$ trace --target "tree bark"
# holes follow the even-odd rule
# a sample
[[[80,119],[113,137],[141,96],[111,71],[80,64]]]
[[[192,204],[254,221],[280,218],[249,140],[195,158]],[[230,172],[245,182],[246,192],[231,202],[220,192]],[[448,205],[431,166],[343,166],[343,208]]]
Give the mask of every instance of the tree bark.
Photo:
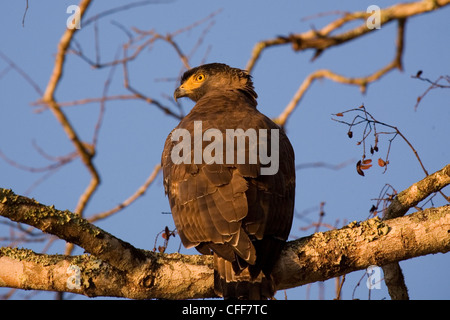
[[[396,196],[385,212],[383,220],[391,219],[405,215],[411,207],[415,206],[421,201],[428,197],[429,194],[433,192],[438,192],[444,187],[450,183],[450,165],[447,165],[442,169],[430,175],[401,192]],[[389,294],[392,300],[409,300],[409,295],[402,270],[398,262],[395,262],[382,266],[386,286],[387,286]],[[448,199],[443,193],[442,195]]]
[[[78,256],[50,255],[38,254],[26,249],[0,248],[0,286],[15,288],[71,292],[91,296],[111,296],[138,299],[158,298],[171,299],[214,298],[212,256],[206,256],[156,253],[139,249],[115,237],[68,211],[62,211],[40,204],[32,199],[16,195],[10,190],[0,189],[0,215],[15,221],[28,224],[83,247],[89,254]],[[315,233],[311,236],[288,242],[273,272],[277,289],[286,289],[317,281],[321,281],[374,265],[382,266],[393,262],[433,253],[450,251],[450,205],[416,212],[410,215],[385,221],[375,218],[361,222],[353,222],[341,229]]]

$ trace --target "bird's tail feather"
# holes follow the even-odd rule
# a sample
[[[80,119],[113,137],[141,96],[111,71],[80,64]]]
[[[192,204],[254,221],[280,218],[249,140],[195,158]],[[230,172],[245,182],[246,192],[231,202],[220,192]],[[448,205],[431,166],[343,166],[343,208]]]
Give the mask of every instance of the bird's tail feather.
[[[248,267],[242,270],[237,273],[231,262],[222,258],[216,254],[214,254],[214,289],[216,294],[226,299],[260,300],[271,299],[275,295],[275,290],[273,282],[270,276],[266,277],[261,271],[257,276],[251,277]]]

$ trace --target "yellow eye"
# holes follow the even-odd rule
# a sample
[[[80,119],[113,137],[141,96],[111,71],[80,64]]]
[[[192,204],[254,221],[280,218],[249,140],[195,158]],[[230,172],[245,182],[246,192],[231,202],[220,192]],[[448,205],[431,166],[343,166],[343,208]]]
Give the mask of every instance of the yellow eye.
[[[199,74],[195,76],[195,81],[200,82],[204,81],[206,77],[205,78],[204,74]]]

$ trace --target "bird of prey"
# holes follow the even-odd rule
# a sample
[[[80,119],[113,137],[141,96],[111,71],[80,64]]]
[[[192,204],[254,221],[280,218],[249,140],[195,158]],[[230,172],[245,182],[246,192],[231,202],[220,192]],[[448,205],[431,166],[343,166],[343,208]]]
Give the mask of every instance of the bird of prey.
[[[168,196],[174,222],[183,245],[188,248],[195,247],[201,254],[214,254],[214,289],[217,295],[229,299],[271,299],[275,292],[275,285],[271,274],[289,234],[292,222],[295,192],[295,174],[294,151],[284,131],[275,123],[256,109],[257,103],[251,76],[245,71],[218,63],[210,63],[188,70],[182,76],[180,86],[174,91],[174,98],[188,97],[197,103],[190,112],[167,137],[162,156],[162,163],[165,192]]]

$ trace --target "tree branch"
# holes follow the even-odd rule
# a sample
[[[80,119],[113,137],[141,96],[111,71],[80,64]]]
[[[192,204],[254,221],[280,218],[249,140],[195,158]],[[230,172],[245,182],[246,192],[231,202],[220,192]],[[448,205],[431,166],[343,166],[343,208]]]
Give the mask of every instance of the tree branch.
[[[66,291],[93,296],[114,296],[141,299],[153,298],[184,299],[214,297],[212,261],[212,256],[164,254],[138,249],[91,224],[86,220],[68,211],[59,211],[52,206],[48,207],[32,199],[16,195],[10,190],[0,188],[0,215],[14,221],[25,223],[82,247],[91,255],[71,256],[37,254],[25,249],[0,248],[0,286],[27,289]],[[288,243],[275,267],[273,274],[277,289],[286,289],[313,282],[325,280],[374,265],[380,266],[426,254],[450,251],[450,204],[437,208],[431,208],[403,217],[381,221],[378,217],[360,223],[354,222],[340,229],[317,233]],[[422,198],[441,189],[450,183],[449,165],[403,191],[399,197],[419,191]],[[418,200],[411,200],[411,205]]]
[[[66,134],[73,144],[79,156],[91,175],[91,180],[78,202],[75,212],[81,216],[88,202],[100,183],[100,177],[97,170],[92,162],[93,154],[90,150],[89,146],[81,141],[74,128],[67,117],[61,109],[55,98],[55,93],[62,76],[67,51],[69,47],[77,28],[67,28],[58,44],[58,49],[53,70],[45,91],[41,99],[42,103],[48,106],[56,118],[63,128]],[[91,0],[82,0],[79,5],[80,9],[80,16],[82,17],[91,3]]]
[[[299,104],[308,89],[316,80],[325,78],[340,83],[358,86],[363,94],[366,92],[368,84],[377,81],[394,69],[403,70],[402,60],[404,45],[404,38],[406,19],[414,16],[433,11],[450,4],[450,0],[424,0],[411,3],[400,3],[380,10],[379,15],[380,19],[379,23],[380,27],[393,21],[398,21],[397,31],[396,52],[393,61],[369,75],[361,77],[349,77],[339,74],[327,69],[320,69],[313,72],[306,77],[299,87],[290,101],[279,116],[274,121],[284,128],[288,119]],[[346,43],[376,30],[367,26],[367,22],[372,14],[365,11],[344,13],[343,16],[331,22],[319,30],[313,28],[306,32],[281,36],[259,42],[254,46],[251,56],[246,66],[247,72],[251,72],[265,49],[276,46],[291,44],[294,51],[303,51],[309,49],[316,50],[312,60],[320,56],[324,51],[338,45]],[[355,20],[362,20],[362,24],[349,30],[334,35],[332,33],[336,31]]]
[[[365,93],[369,84],[376,81],[394,69],[402,70],[402,58],[404,46],[405,19],[399,19],[397,30],[396,51],[395,56],[390,63],[369,75],[361,77],[347,77],[336,73],[327,69],[320,69],[313,72],[306,77],[291,100],[279,116],[274,121],[280,125],[285,126],[288,119],[293,112],[297,107],[300,101],[314,81],[324,79],[322,78],[329,79],[336,82],[344,84],[353,85],[360,87],[361,92]]]
[[[406,189],[398,194],[390,205],[385,213],[385,219],[390,219],[402,216],[407,213],[410,208],[415,206],[431,194],[439,191],[446,186],[450,184],[450,164],[447,164],[444,168],[430,175]],[[445,200],[450,201],[447,196]]]
[[[431,208],[403,217],[386,221],[381,221],[375,218],[359,223],[353,222],[341,229],[320,233],[316,233],[309,237],[289,242],[276,266],[274,275],[276,280],[278,289],[284,289],[312,282],[325,280],[345,274],[353,271],[365,269],[371,265],[383,265],[396,261],[405,260],[413,257],[440,252],[444,253],[450,251],[450,206],[445,206],[438,208]]]
[[[14,194],[11,190],[5,189],[0,189],[0,215],[5,217],[13,221],[27,224],[72,243],[78,245],[83,248],[88,252],[109,263],[120,270],[132,269],[140,265],[146,259],[138,250],[129,244],[113,236],[90,223],[78,215],[66,210],[64,211],[55,209],[54,206],[48,206],[41,204],[33,199]]]
[[[143,185],[138,188],[135,193],[128,198],[124,201],[113,208],[109,210],[95,214],[89,217],[88,221],[92,223],[110,216],[115,213],[130,205],[140,197],[145,194],[150,185],[154,182],[158,174],[161,170],[161,165],[157,164]]]
[[[317,30],[313,29],[300,34],[292,34],[288,36],[283,36],[258,42],[254,47],[250,58],[247,64],[246,68],[250,73],[264,50],[270,47],[282,45],[291,44],[294,51],[299,51],[308,49],[312,49],[316,50],[315,58],[321,54],[324,50],[344,43],[352,40],[376,30],[367,28],[366,20],[371,14],[364,11],[359,12],[347,13],[342,17],[333,21],[321,29]],[[404,19],[417,15],[429,12],[450,4],[450,0],[437,0],[433,1],[426,0],[409,3],[401,3],[380,10],[380,26],[395,20]],[[336,35],[329,35],[334,31],[355,20],[364,20],[363,24],[349,30]]]
[[[73,256],[36,254],[26,249],[0,248],[0,286],[16,288],[72,292],[89,296],[112,296],[139,299],[158,298],[171,299],[214,298],[213,281],[212,256],[206,256],[156,253],[136,249],[141,256],[145,256],[147,260],[142,260],[139,275],[137,271],[124,272],[109,264],[114,260],[107,261],[91,255]],[[289,242],[275,268],[274,277],[278,290],[290,288],[317,281],[322,281],[354,271],[364,269],[371,265],[381,265],[426,254],[450,251],[450,205],[437,208],[431,208],[403,217],[383,222],[376,218],[359,223],[353,222],[342,229],[316,233],[308,237]],[[74,284],[70,281],[78,276]],[[99,235],[104,235],[105,231],[100,231]],[[70,270],[76,270],[75,275]]]
[[[442,169],[428,176],[424,179],[414,184],[396,196],[385,212],[383,219],[391,219],[405,215],[410,208],[417,205],[421,201],[428,197],[432,191],[437,192],[450,183],[450,164]],[[383,266],[382,267],[389,294],[393,300],[405,300],[409,299],[409,296],[403,273],[398,262],[394,262]],[[446,197],[448,202],[448,197]]]

